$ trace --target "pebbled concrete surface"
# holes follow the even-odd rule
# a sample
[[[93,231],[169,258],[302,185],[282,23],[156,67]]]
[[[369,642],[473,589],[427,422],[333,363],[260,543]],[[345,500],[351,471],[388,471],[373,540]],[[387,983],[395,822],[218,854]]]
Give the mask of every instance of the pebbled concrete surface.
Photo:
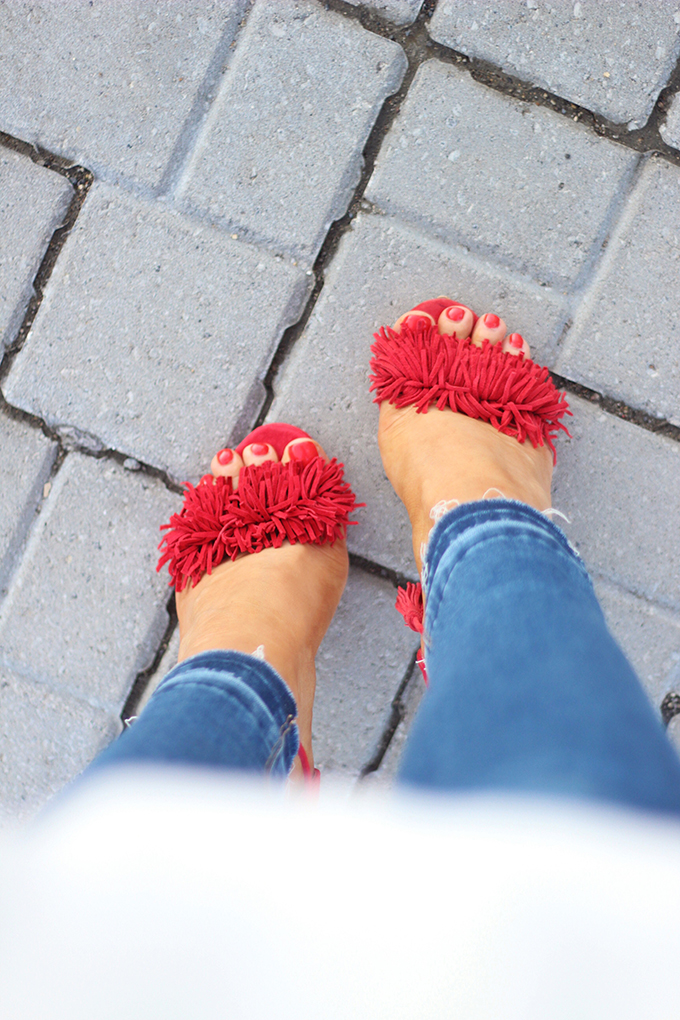
[[[33,282],[54,231],[62,222],[73,195],[73,189],[67,180],[32,162],[29,158],[11,150],[0,148],[0,222],[2,226],[2,238],[0,244],[0,362],[4,348],[12,342],[25,314],[28,303],[33,293]]]
[[[2,388],[9,402],[44,419],[51,427],[74,427],[97,438],[101,444],[168,472],[176,481],[197,480],[207,468],[217,443],[227,445],[234,430],[246,432],[265,398],[261,381],[284,328],[298,317],[313,281],[302,270],[239,242],[205,224],[185,219],[161,203],[148,204],[106,185],[94,185],[61,256],[28,339]]]
[[[551,111],[504,97],[473,80],[468,72],[433,60],[420,67],[400,114],[386,138],[365,196],[382,211],[413,223],[448,243],[457,243],[547,284],[561,286],[575,281],[592,263],[638,158],[632,151],[595,136],[591,131]],[[479,132],[480,121],[484,124],[483,138]]]
[[[664,122],[660,124],[659,130],[662,137],[667,144],[680,150],[680,94],[676,94],[673,98],[669,108]]]
[[[680,426],[680,320],[677,315],[678,283],[680,276],[680,168],[653,158],[643,167],[623,213],[612,235],[597,273],[579,305],[555,366],[558,373]]]
[[[58,450],[57,444],[51,441],[40,431],[0,411],[0,475],[2,482],[0,489],[0,603],[6,592],[13,569],[19,564],[24,547],[32,525],[51,487],[49,478]]]
[[[159,525],[180,502],[170,480],[198,479],[216,448],[238,441],[260,418],[291,420],[309,429],[342,460],[365,507],[348,539],[356,558],[348,590],[319,656],[315,749],[324,772],[351,784],[382,747],[382,764],[363,784],[390,784],[423,688],[417,673],[401,688],[416,641],[393,610],[394,587],[381,570],[415,576],[407,519],[382,473],[375,438],[377,412],[366,389],[371,333],[425,297],[447,292],[483,311],[496,310],[531,343],[535,357],[571,380],[627,402],[626,421],[576,397],[573,440],[560,442],[554,504],[572,518],[566,530],[591,567],[610,626],[631,658],[656,709],[668,693],[680,693],[679,434],[663,437],[641,427],[639,410],[680,424],[678,168],[662,142],[677,147],[677,95],[669,110],[651,109],[661,88],[674,84],[679,28],[674,5],[635,2],[501,5],[383,0],[361,4],[299,0],[212,3],[75,1],[69,8],[13,0],[0,9],[0,127],[17,141],[0,136],[0,331],[16,336],[43,252],[72,192],[62,176],[17,155],[12,145],[33,142],[90,170],[96,178],[55,264],[22,351],[8,351],[0,370],[0,561],[0,812],[23,818],[78,771],[120,728],[120,714],[135,678],[155,661],[167,636],[169,588],[154,572]],[[528,103],[510,95],[507,73],[559,97]],[[490,64],[494,88],[475,79],[454,48]],[[148,690],[176,657],[176,632]],[[577,124],[563,103],[571,99],[586,107]]]
[[[155,574],[159,522],[167,519],[178,501],[161,483],[141,473],[127,471],[114,462],[72,453],[67,457],[54,480],[0,610],[0,663],[14,674],[85,700],[112,713],[118,713],[137,673],[149,666],[168,624],[166,605],[170,594],[166,572]]]
[[[552,4],[536,0],[503,0],[502,4],[489,4],[484,0],[440,0],[429,27],[433,38],[446,46],[491,63],[539,87],[543,87],[610,120],[637,128],[646,122],[660,92],[676,64],[680,50],[680,11],[674,3],[645,3],[641,0],[582,0]]]
[[[142,3],[121,4],[100,0],[60,4],[11,1],[0,6],[0,129],[82,165],[109,179],[129,178],[146,187],[159,187],[173,157],[181,159],[186,142],[182,132],[191,133],[191,121],[201,121],[214,93],[214,83],[230,53],[230,45],[246,7],[246,0],[227,0],[205,3],[181,0],[154,0],[153,5]]]
[[[49,796],[59,791],[86,767],[93,757],[117,736],[121,729],[120,719],[115,715],[87,702],[10,672],[0,664],[0,826],[10,820],[29,819]]]
[[[364,144],[384,100],[399,88],[407,63],[400,46],[368,33],[356,23],[303,0],[269,0],[255,7],[241,38],[239,47],[178,190],[188,207],[203,211],[241,236],[279,252],[285,251],[306,265],[312,263],[332,222],[344,214],[362,172]]]

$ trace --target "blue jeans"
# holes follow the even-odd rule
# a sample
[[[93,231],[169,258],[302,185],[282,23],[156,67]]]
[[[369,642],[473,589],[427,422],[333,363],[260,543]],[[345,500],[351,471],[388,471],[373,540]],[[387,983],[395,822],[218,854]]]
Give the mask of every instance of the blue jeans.
[[[444,515],[431,534],[425,560],[426,614],[426,661],[430,684],[408,739],[400,770],[400,782],[424,789],[443,791],[508,791],[587,798],[656,811],[680,813],[680,763],[633,671],[608,630],[586,570],[558,527],[532,508],[514,501],[489,500],[466,504]],[[135,760],[183,763],[286,775],[298,750],[295,701],[284,682],[267,663],[234,651],[205,652],[178,665],[160,684],[140,717],[90,768]]]

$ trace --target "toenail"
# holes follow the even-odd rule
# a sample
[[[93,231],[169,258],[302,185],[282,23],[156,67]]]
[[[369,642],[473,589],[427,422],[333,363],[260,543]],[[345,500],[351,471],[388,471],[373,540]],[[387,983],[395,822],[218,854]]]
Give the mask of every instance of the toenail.
[[[315,444],[310,439],[293,445],[289,449],[289,453],[290,459],[305,463],[310,461],[319,455]]]
[[[456,322],[460,322],[464,318],[465,314],[465,309],[459,306],[451,306],[445,310],[446,315],[449,320]]]
[[[500,323],[500,319],[496,314],[489,313],[484,316],[484,322],[487,327],[491,329],[494,329],[498,327]]]
[[[518,333],[513,333],[508,337],[508,341],[511,346],[518,349],[523,347],[524,343],[523,337]]]
[[[419,324],[426,323],[426,324],[431,321],[428,316],[424,315],[414,314],[409,314],[402,322],[412,328],[416,328]]]
[[[234,454],[232,450],[227,448],[220,451],[217,455],[218,462],[223,466],[229,464],[233,460]]]
[[[255,456],[264,456],[269,452],[269,448],[268,444],[258,443],[253,443],[250,447],[251,453]]]
[[[200,480],[199,484],[203,484],[214,483],[215,480],[213,474],[205,474]]]

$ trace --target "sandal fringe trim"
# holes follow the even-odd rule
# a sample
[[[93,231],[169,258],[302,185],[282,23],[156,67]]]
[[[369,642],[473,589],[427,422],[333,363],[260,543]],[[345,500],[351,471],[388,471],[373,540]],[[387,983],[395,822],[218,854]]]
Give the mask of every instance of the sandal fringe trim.
[[[405,588],[398,588],[397,597],[395,607],[402,616],[407,627],[419,634],[424,634],[424,606],[421,582],[416,583],[408,582]]]
[[[398,408],[414,405],[418,413],[425,413],[433,405],[488,422],[500,432],[515,437],[522,443],[528,438],[534,447],[547,445],[555,457],[554,438],[560,430],[570,434],[560,419],[566,414],[572,415],[564,395],[557,390],[546,367],[542,367],[522,355],[516,356],[503,352],[500,344],[492,345],[486,339],[479,348],[468,338],[460,340],[439,334],[435,326],[422,318],[415,326],[403,323],[399,334],[389,327],[383,327],[373,336],[370,391],[376,391],[375,402],[389,401]]]
[[[189,579],[194,584],[226,559],[234,560],[240,553],[256,553],[267,547],[280,547],[284,541],[294,543],[331,544],[345,536],[350,514],[359,506],[348,483],[343,480],[343,466],[334,459],[327,463],[319,456],[308,462],[268,462],[241,468],[238,490],[233,492],[231,478],[206,476],[196,487],[187,482],[182,510],[160,527],[165,533],[158,547],[162,551],[157,570],[169,562],[170,584],[181,592]]]

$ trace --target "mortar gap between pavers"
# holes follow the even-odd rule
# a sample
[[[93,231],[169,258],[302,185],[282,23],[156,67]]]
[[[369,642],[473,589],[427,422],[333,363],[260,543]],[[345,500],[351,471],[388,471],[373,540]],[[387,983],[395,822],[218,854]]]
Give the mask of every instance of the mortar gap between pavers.
[[[68,236],[73,228],[94,178],[91,172],[81,167],[75,167],[79,175],[75,184],[67,172],[61,175],[67,177],[72,185],[74,193],[62,223],[54,230],[32,284],[32,295],[29,300],[24,317],[14,339],[6,346],[3,359],[0,365],[0,386],[6,377],[16,356],[21,349],[33,323],[43,298],[45,288]],[[33,159],[38,165],[47,166],[38,159]],[[0,143],[5,136],[0,135]]]
[[[404,696],[415,675],[417,651],[414,651],[403,677],[391,702],[389,719],[378,741],[375,752],[366,764],[361,768],[358,778],[359,782],[371,773],[378,770],[388,750],[394,736],[406,713],[406,707],[404,701]]]
[[[665,696],[661,704],[661,713],[664,724],[668,726],[670,722],[675,716],[680,715],[680,693],[674,692],[668,692]]]
[[[416,19],[408,25],[400,24],[390,21],[389,15],[360,3],[355,5],[339,0],[324,0],[324,5],[327,9],[359,23],[367,30],[402,44],[402,37],[412,34],[431,18],[434,12],[437,0],[424,0]]]
[[[626,403],[600,393],[583,385],[551,372],[551,376],[557,388],[596,404],[604,411],[622,420],[629,422],[655,434],[680,442],[680,427],[673,425],[665,419],[659,419],[644,411],[632,407]]]
[[[152,662],[136,675],[122,709],[120,717],[124,728],[130,725],[136,716],[137,709],[143,697],[149,682],[158,669],[161,661],[166,652],[178,625],[178,619],[175,600],[175,594],[173,590],[166,604],[166,609],[169,618],[167,626]]]

